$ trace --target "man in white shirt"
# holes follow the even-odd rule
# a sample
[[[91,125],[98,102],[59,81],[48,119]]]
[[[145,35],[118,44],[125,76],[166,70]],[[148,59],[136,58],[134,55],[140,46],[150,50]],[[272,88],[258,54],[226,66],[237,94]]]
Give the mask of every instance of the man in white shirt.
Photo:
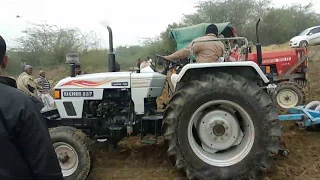
[[[149,56],[148,58],[148,62],[152,64],[152,60]]]
[[[151,66],[151,63],[150,63],[148,58],[144,58],[144,60],[140,65],[140,69]]]

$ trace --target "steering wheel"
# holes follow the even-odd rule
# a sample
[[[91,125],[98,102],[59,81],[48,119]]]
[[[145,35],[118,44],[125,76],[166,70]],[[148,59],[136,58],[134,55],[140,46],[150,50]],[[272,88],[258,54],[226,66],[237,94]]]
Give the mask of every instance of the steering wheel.
[[[180,61],[177,62],[169,60],[158,54],[156,54],[157,57],[165,61],[166,62],[164,70],[162,73],[162,74],[166,74],[168,70],[176,67],[181,67],[184,65],[180,63]]]

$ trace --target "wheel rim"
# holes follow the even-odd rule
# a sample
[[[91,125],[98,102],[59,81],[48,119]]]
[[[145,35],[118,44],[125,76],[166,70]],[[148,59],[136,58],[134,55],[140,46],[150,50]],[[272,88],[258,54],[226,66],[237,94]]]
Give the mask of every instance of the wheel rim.
[[[79,163],[78,156],[74,148],[67,144],[62,142],[57,143],[55,144],[59,144],[55,149],[55,151],[57,155],[62,172],[62,173],[64,177],[72,175],[77,169]]]
[[[277,98],[277,102],[280,106],[281,107],[286,109],[291,108],[297,106],[299,99],[298,94],[294,91],[290,89],[284,89],[279,92],[278,91]]]
[[[301,45],[302,47],[306,47],[307,45],[307,43],[306,42],[302,42]]]
[[[251,117],[241,106],[233,102],[225,100],[214,100],[204,104],[197,109],[192,116],[188,126],[188,141],[194,153],[203,161],[210,165],[221,167],[230,166],[236,164],[244,159],[248,154],[252,148],[255,136],[254,127]],[[198,143],[196,139],[194,131],[198,133]],[[236,113],[237,111],[239,119],[236,117]]]

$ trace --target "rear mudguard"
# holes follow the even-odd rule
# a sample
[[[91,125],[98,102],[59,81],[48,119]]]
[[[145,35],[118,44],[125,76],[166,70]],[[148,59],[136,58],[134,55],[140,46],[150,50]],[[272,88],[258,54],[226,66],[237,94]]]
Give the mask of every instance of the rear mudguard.
[[[181,70],[179,74],[176,75],[178,76],[173,77],[174,79],[172,80],[176,83],[180,82],[180,81],[187,72],[192,69],[205,69],[212,68],[217,69],[215,68],[238,67],[240,71],[242,67],[243,68],[247,68],[249,67],[254,69],[258,76],[259,75],[265,84],[269,83],[269,79],[267,77],[257,64],[251,61],[240,61],[236,62],[226,62],[208,63],[194,63],[185,65]]]

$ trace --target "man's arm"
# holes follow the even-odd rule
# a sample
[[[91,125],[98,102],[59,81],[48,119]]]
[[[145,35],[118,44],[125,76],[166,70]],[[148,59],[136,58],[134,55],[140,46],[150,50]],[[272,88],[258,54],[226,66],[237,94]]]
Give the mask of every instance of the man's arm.
[[[49,180],[63,180],[61,169],[55,152],[52,143],[48,130],[45,124],[45,120],[37,109],[34,103],[30,100],[26,100],[25,103],[20,104],[24,107],[18,109],[22,109],[19,114],[20,118],[19,122],[17,123],[17,127],[16,131],[17,135],[17,143],[21,153],[24,158],[29,166],[34,179]]]
[[[39,99],[41,99],[38,95],[38,90],[42,89],[43,88],[39,87],[37,83],[35,83],[35,82],[30,76],[26,76],[25,81],[26,86],[30,94],[30,96],[33,96]]]
[[[165,59],[172,60],[178,60],[188,58],[190,55],[191,48],[192,42],[191,43],[187,45],[187,46],[180,50],[175,52],[175,53],[172,54],[167,56],[164,56]]]

